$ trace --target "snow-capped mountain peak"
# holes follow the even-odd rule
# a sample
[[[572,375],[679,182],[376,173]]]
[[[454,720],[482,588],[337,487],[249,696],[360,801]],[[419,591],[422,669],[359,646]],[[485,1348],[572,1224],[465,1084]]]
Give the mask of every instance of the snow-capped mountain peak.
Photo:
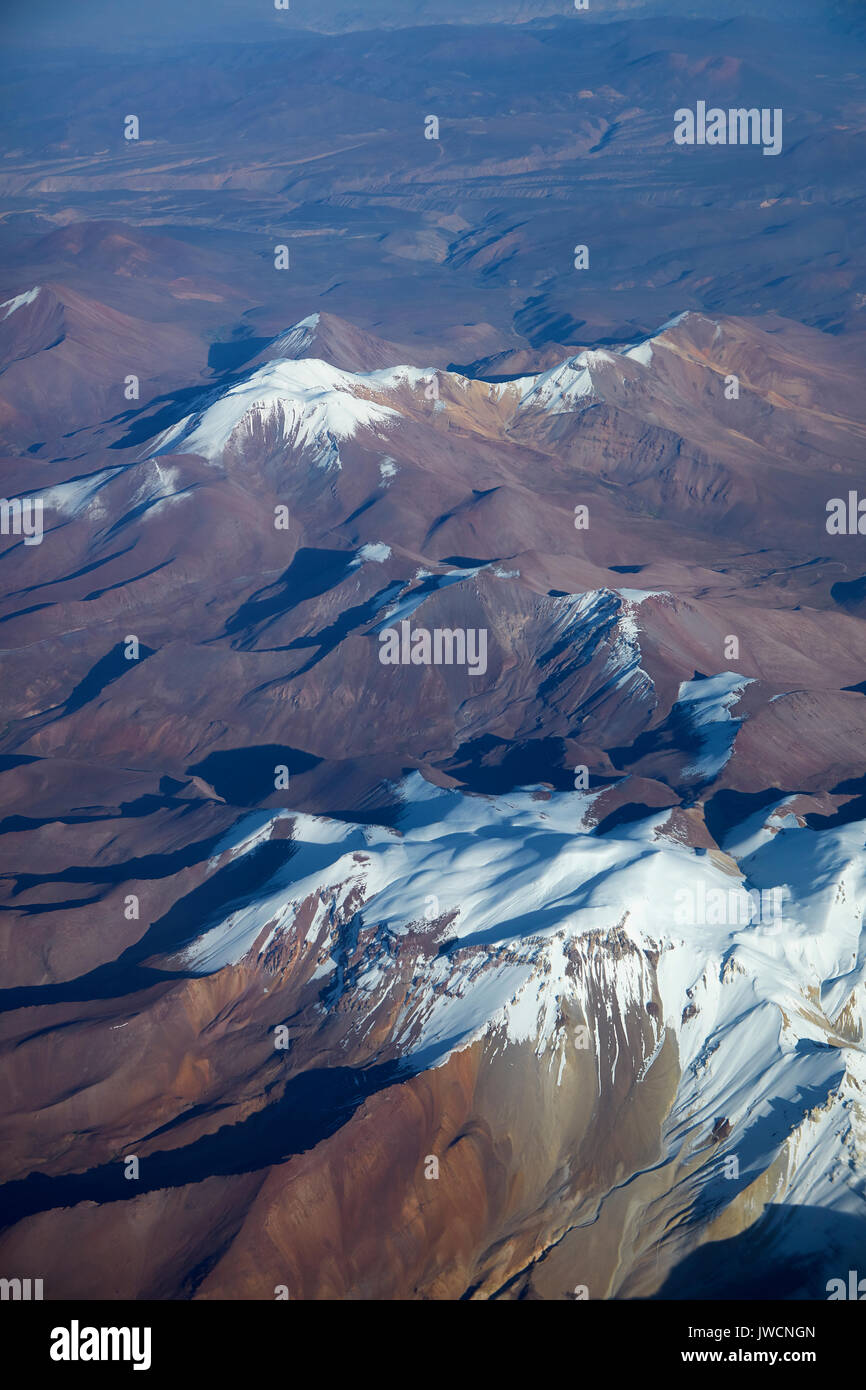
[[[403,385],[413,387],[426,375],[418,369],[399,367],[362,374],[346,372],[318,358],[280,359],[272,360],[158,437],[153,453],[195,453],[212,462],[230,448],[241,449],[250,439],[265,438],[311,452],[318,466],[340,466],[338,445],[363,430],[379,432],[400,416],[398,410],[386,400]]]

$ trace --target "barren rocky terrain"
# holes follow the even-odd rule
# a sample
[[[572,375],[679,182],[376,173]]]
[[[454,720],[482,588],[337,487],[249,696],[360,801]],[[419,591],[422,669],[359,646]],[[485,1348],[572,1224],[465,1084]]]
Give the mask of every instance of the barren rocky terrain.
[[[0,851],[1,1271],[44,1279],[46,1298],[323,1299],[817,1298],[862,1255],[866,1205],[863,898],[866,885],[866,449],[862,26],[845,4],[826,6],[801,44],[791,7],[706,19],[686,5],[619,6],[587,16],[553,3],[485,3],[464,7],[336,7],[235,33],[198,32],[195,7],[132,50],[130,32],[81,32],[78,61],[56,48],[64,35],[13,16],[0,190],[0,444],[6,505],[40,499],[41,542],[8,524],[0,538]],[[674,145],[673,111],[698,99],[785,109],[784,152]]]

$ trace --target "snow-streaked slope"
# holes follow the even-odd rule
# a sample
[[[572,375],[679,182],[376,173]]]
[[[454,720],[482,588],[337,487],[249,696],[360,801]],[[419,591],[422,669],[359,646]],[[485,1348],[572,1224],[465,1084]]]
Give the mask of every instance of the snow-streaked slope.
[[[76,518],[92,508],[98,494],[111,479],[121,472],[122,468],[104,470],[67,481],[46,489],[42,492],[43,504],[47,511],[55,511],[64,516]],[[105,509],[100,507],[100,513],[104,514]]]
[[[6,319],[18,309],[35,301],[40,292],[41,287],[37,286],[0,304],[0,310],[6,311],[0,315],[0,319]]]
[[[310,978],[329,996],[322,1007],[347,1009],[363,1037],[380,1007],[391,1016],[390,1046],[409,1068],[434,1066],[480,1037],[494,1053],[528,1044],[558,1080],[574,1046],[574,1024],[585,1021],[600,1103],[615,1079],[627,1018],[642,1019],[649,1040],[636,1074],[644,1084],[666,1040],[675,1043],[682,1078],[665,1129],[666,1162],[690,1165],[695,1153],[706,1152],[693,1181],[692,1201],[719,1207],[773,1168],[775,1202],[816,1202],[863,1214],[866,964],[861,903],[866,893],[866,822],[817,832],[771,810],[763,837],[749,831],[738,878],[730,861],[690,847],[666,830],[671,811],[662,810],[598,836],[590,823],[595,794],[523,791],[495,798],[442,790],[412,773],[398,788],[404,810],[397,830],[282,812],[268,822],[259,812],[244,819],[213,862],[250,852],[276,819],[291,818],[295,853],[258,896],[209,926],[181,953],[184,966],[205,974],[248,956],[261,961],[282,937],[299,932]],[[681,904],[777,887],[783,911],[743,925],[736,914],[682,913]],[[727,1153],[737,1156],[739,1181],[719,1181],[719,1166]],[[720,1122],[726,1126],[713,1148],[710,1136]]]
[[[596,698],[610,690],[628,691],[637,698],[645,696],[653,703],[651,678],[641,665],[638,611],[644,601],[665,595],[631,590],[603,589],[551,598],[547,601],[553,616],[549,644],[549,652],[567,651],[565,671],[584,664],[604,641],[612,644],[605,668],[605,682],[596,692]],[[545,652],[539,660],[543,672],[549,657]]]
[[[498,389],[500,395],[513,395],[518,411],[538,410],[555,415],[579,411],[596,402],[604,399],[604,375],[626,359],[648,369],[652,363],[654,338],[649,338],[634,346],[609,351],[604,349],[584,350],[560,364],[535,375],[520,378]]]
[[[552,413],[574,410],[578,402],[587,403],[594,393],[594,385],[588,361],[589,357],[606,359],[609,354],[593,354],[583,353],[562,364],[536,375],[520,379],[512,384],[512,389],[519,394],[519,404],[521,408],[542,408]]]
[[[397,622],[408,618],[420,608],[431,595],[454,584],[475,578],[486,566],[471,567],[455,569],[445,574],[435,576],[425,572],[417,574],[414,579],[422,581],[406,585],[396,602],[388,606],[376,630],[380,630]]]
[[[192,489],[181,486],[180,471],[153,458],[132,467],[128,465],[107,469],[46,488],[42,494],[45,511],[58,513],[61,517],[74,520],[86,515],[91,521],[102,521],[110,515],[111,508],[102,493],[115,480],[126,476],[135,484],[111,529],[116,532],[133,521],[147,519],[159,514],[166,505],[191,495]]]
[[[279,355],[285,355],[291,357],[299,355],[308,347],[315,337],[315,332],[321,318],[318,313],[313,313],[294,325],[272,342],[272,350]]]
[[[684,771],[686,776],[698,776],[708,780],[717,776],[731,756],[737,731],[742,721],[734,717],[730,712],[745,687],[754,682],[729,670],[708,678],[681,683],[674,711],[685,716],[699,743],[699,756],[694,765]]]
[[[657,974],[666,1008],[666,1025],[677,1030],[682,1077],[670,1129],[671,1146],[691,1145],[724,1117],[731,1134],[719,1148],[719,1165],[726,1154],[736,1155],[743,1187],[777,1162],[775,1185],[767,1200],[809,1204],[863,1215],[866,1202],[866,1112],[863,1105],[866,1092],[866,954],[862,908],[866,887],[865,823],[816,832],[786,817],[784,826],[769,811],[767,839],[738,861],[752,890],[781,886],[782,913],[743,927],[696,927],[668,937]],[[732,1186],[716,1175],[704,1176],[716,1199]],[[679,1015],[684,989],[690,988],[688,1017]]]

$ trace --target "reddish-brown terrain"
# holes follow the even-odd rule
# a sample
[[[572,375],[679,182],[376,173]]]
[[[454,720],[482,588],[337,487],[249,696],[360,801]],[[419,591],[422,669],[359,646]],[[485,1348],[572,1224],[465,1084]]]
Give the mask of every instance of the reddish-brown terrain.
[[[157,7],[108,39],[81,18],[82,61],[69,63],[10,23],[9,140],[0,175],[0,447],[3,470],[0,775],[0,1049],[3,1071],[0,1277],[42,1278],[47,1299],[469,1299],[818,1298],[862,1256],[866,1208],[866,956],[862,944],[866,858],[866,435],[863,237],[856,235],[864,113],[859,28],[841,4],[826,7],[803,45],[788,32],[802,6],[707,19],[678,4],[585,17],[536,0],[400,14],[384,3],[250,28],[191,35],[194,16]],[[673,110],[699,98],[785,108],[784,154],[674,146]],[[465,659],[409,658],[418,630],[484,643]],[[14,510],[39,500],[42,534],[29,544]],[[126,112],[139,114],[141,140],[123,140]]]

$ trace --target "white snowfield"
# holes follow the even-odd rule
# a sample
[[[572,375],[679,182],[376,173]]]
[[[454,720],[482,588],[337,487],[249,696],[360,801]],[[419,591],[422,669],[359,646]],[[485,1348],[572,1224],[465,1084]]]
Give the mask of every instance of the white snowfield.
[[[342,468],[338,444],[370,430],[381,443],[389,427],[403,417],[393,393],[404,387],[426,400],[424,393],[434,377],[464,393],[476,383],[460,374],[437,369],[399,366],[361,374],[342,370],[321,359],[277,356],[227,391],[210,398],[198,409],[161,434],[150,449],[150,456],[168,453],[194,453],[212,462],[220,459],[228,448],[239,449],[268,430],[274,430],[286,447],[308,452],[319,468]],[[507,404],[516,413],[538,411],[557,415],[577,410],[602,397],[597,375],[627,358],[646,368],[652,363],[654,337],[640,344],[618,351],[586,350],[541,373],[487,386],[489,399]],[[302,352],[314,341],[319,315],[313,313],[276,338],[270,346],[275,354]],[[445,400],[437,399],[433,413],[449,409]],[[686,315],[664,326],[669,328]]]
[[[372,1015],[395,987],[401,997],[390,1043],[409,1068],[432,1067],[481,1037],[494,1052],[524,1044],[558,1079],[575,1045],[575,1020],[587,1023],[600,1099],[614,1081],[627,1016],[641,1016],[648,1041],[644,1057],[631,1060],[644,1084],[667,1039],[676,1043],[682,1079],[666,1127],[667,1152],[684,1157],[724,1118],[731,1129],[713,1151],[716,1166],[735,1151],[744,1184],[776,1165],[774,1201],[815,1204],[864,1213],[866,945],[862,916],[866,877],[865,822],[815,832],[772,806],[745,823],[725,844],[741,870],[666,833],[671,811],[655,811],[600,836],[593,833],[593,794],[521,791],[497,798],[440,790],[413,773],[398,789],[405,809],[398,831],[288,813],[246,816],[212,864],[248,852],[289,814],[297,853],[258,896],[203,932],[182,954],[186,966],[203,975],[267,949],[281,933],[292,933],[303,906],[310,977],[337,998],[353,1009],[362,1037],[372,1026]],[[748,922],[698,910],[685,919],[681,904],[725,901],[733,891],[780,889],[782,914]],[[346,939],[364,948],[347,963]]]

